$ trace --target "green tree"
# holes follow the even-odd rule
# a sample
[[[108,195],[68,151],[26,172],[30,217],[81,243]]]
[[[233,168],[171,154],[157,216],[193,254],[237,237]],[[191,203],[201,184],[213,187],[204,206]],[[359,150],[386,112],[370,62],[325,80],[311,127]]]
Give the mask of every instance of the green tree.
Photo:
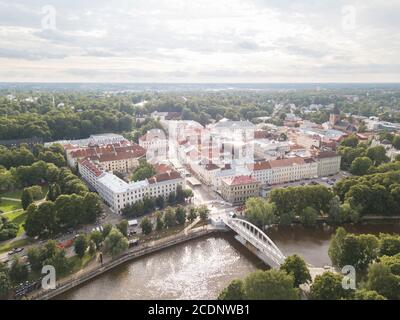
[[[104,242],[104,248],[105,252],[109,254],[113,257],[114,257],[120,254],[125,251],[128,247],[128,240],[122,234],[119,230],[113,227],[105,239]]]
[[[99,230],[95,230],[90,233],[90,240],[94,242],[96,246],[97,249],[99,249],[104,239],[102,232],[98,231]]]
[[[354,148],[357,147],[358,143],[358,139],[356,135],[351,135],[345,138],[344,138],[340,144],[342,146]]]
[[[400,253],[400,236],[396,235],[384,234],[380,234],[379,237],[379,243],[380,241],[379,250],[379,255],[382,256],[386,255],[387,256],[393,256],[399,253]]]
[[[175,211],[175,213],[176,221],[178,225],[184,225],[186,221],[186,213],[185,209],[181,206],[178,206]]]
[[[176,219],[174,210],[172,208],[168,207],[165,211],[164,216],[164,223],[167,228],[171,228],[171,227],[175,226],[176,222]]]
[[[310,290],[310,298],[314,300],[336,300],[345,299],[349,297],[351,293],[350,290],[345,290],[342,286],[342,275],[331,273],[333,272],[325,272],[321,275],[317,275],[315,278]]]
[[[161,212],[157,212],[156,215],[156,229],[157,231],[161,231],[164,227],[164,223],[163,216]]]
[[[365,289],[359,289],[361,290],[357,290],[355,293],[354,299],[357,300],[386,300],[386,298],[375,291],[373,291]]]
[[[84,256],[86,251],[88,247],[88,240],[86,236],[82,234],[75,239],[74,244],[74,252],[81,258]]]
[[[307,208],[303,209],[302,213],[300,216],[300,220],[302,224],[306,227],[313,227],[317,224],[316,223],[318,217],[318,213],[314,208],[310,207],[305,207]]]
[[[302,284],[306,283],[312,280],[307,266],[305,262],[302,258],[297,255],[293,255],[287,257],[284,262],[280,267],[280,271],[281,270],[285,271],[288,274],[293,276],[294,280],[294,287],[298,287]]]
[[[0,299],[6,299],[9,297],[11,289],[11,285],[9,277],[7,273],[5,272],[0,272]]]
[[[209,214],[209,210],[205,205],[201,205],[203,206],[200,206],[197,210],[199,214],[200,219],[204,222],[207,221]]]
[[[294,286],[294,280],[292,276],[283,271],[271,269],[272,270],[262,271],[260,270],[252,273],[244,280],[244,287],[246,294],[246,299],[255,300],[295,300],[299,299],[299,292]]]
[[[47,200],[52,201],[56,201],[57,197],[61,195],[61,191],[60,186],[56,183],[49,185],[49,189],[47,195]]]
[[[274,204],[270,203],[266,200],[260,197],[255,198],[251,198],[247,199],[245,206],[245,214],[248,221],[261,228],[265,227],[264,226],[272,224],[275,220],[275,208]]]
[[[116,226],[119,231],[126,237],[128,236],[128,229],[129,225],[128,221],[124,219],[125,220],[121,220]]]
[[[25,188],[22,193],[21,196],[21,204],[23,209],[25,210],[29,207],[28,206],[34,202],[32,194],[30,190],[26,188]]]
[[[197,218],[196,208],[192,208],[194,207],[190,208],[189,212],[188,219],[191,223]]]
[[[218,300],[244,300],[245,298],[244,286],[243,281],[239,280],[233,280],[220,294],[218,297]]]
[[[372,290],[383,296],[388,299],[400,299],[400,278],[392,273],[391,272],[390,267],[381,263],[374,263],[368,268],[367,282],[366,286],[368,290]]]
[[[361,176],[367,174],[373,163],[371,159],[367,157],[357,157],[359,158],[355,158],[351,164],[350,171],[353,175]]]
[[[16,285],[17,284],[21,283],[27,280],[28,278],[29,273],[27,265],[17,258],[14,258],[9,271],[9,276],[12,283]]]
[[[371,147],[367,149],[366,156],[372,160],[375,166],[379,166],[381,164],[390,160],[386,155],[386,151],[384,147],[382,146],[374,146],[376,147]]]
[[[150,234],[152,232],[153,226],[149,218],[145,217],[146,218],[143,218],[140,225],[142,229],[142,232],[146,235]]]

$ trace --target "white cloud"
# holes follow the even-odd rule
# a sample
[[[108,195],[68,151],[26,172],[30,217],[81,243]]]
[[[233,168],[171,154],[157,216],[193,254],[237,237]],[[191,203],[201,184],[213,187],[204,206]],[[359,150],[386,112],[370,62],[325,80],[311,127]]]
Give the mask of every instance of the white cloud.
[[[210,81],[238,82],[357,81],[400,81],[398,62],[400,46],[400,25],[399,21],[400,5],[397,0],[328,0],[324,1],[308,0],[204,0],[200,1],[182,0],[90,0],[86,1],[68,0],[39,1],[18,0],[12,2],[0,0],[0,81],[174,81],[187,82]],[[56,30],[41,30],[42,6],[51,4],[56,10]],[[355,10],[354,28],[350,30],[343,28],[343,6],[353,6]]]

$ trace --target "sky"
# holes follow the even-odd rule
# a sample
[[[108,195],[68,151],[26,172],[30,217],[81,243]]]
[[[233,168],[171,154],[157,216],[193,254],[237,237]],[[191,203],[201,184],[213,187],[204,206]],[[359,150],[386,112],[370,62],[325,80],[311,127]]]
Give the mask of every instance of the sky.
[[[400,82],[400,0],[166,0],[12,0],[0,0],[0,81],[5,82],[177,82],[182,83],[205,82],[221,83],[328,82]]]

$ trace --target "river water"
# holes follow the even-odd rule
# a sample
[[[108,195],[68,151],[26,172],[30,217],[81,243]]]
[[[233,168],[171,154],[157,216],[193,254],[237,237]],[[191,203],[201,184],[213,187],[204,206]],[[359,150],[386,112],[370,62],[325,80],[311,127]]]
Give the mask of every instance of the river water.
[[[221,290],[229,284],[233,279],[244,278],[247,274],[260,268],[266,269],[265,265],[234,239],[232,235],[228,234],[223,236],[213,236],[199,239],[172,247],[162,251],[143,257],[120,266],[101,276],[58,297],[58,299],[215,299]],[[269,230],[267,233],[285,255],[298,254],[311,264],[320,267],[331,264],[328,254],[329,241],[334,229],[307,229],[297,226]],[[345,228],[350,232],[359,233],[400,233],[400,224],[394,225],[370,225]]]

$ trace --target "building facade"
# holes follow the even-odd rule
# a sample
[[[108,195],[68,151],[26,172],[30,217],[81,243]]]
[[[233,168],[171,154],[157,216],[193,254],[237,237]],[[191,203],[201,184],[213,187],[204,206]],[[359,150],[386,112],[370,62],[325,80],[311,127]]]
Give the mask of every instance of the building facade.
[[[250,176],[236,176],[234,177],[226,178],[222,179],[221,188],[221,195],[225,201],[235,205],[243,204],[247,199],[251,197],[255,197],[259,196],[260,190],[260,183]]]

